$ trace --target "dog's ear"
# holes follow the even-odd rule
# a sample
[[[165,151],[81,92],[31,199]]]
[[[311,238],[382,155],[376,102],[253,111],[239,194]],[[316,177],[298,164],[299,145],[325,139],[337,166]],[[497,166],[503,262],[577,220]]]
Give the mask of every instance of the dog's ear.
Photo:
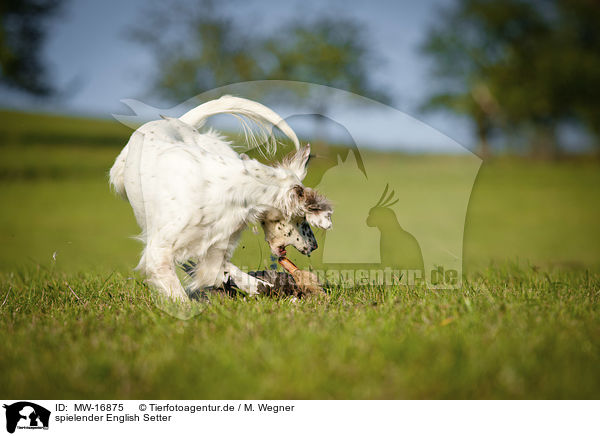
[[[293,187],[294,193],[297,197],[299,199],[303,199],[304,197],[304,187],[300,185],[297,185]]]
[[[305,210],[306,197],[308,188],[305,188],[304,186],[297,184],[290,189],[285,206],[281,211],[284,215],[284,219],[289,220],[293,216],[298,216],[304,214]]]
[[[318,227],[326,230],[332,228],[332,223],[331,216],[333,212],[333,208],[331,202],[325,197],[316,191],[310,188],[305,188],[302,200],[306,218],[310,225]]]
[[[310,158],[310,144],[307,144],[295,153],[288,162],[286,166],[295,173],[298,178],[302,181],[305,177],[307,172],[307,168],[308,162]]]

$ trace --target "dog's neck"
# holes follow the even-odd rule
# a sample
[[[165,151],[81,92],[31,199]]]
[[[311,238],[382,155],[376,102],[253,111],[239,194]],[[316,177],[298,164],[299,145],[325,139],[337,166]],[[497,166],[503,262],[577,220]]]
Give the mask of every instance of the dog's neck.
[[[292,170],[284,167],[273,167],[265,165],[255,160],[245,160],[244,167],[238,186],[240,199],[252,208],[254,219],[260,219],[269,209],[274,208],[280,210],[284,216],[288,216],[298,215],[301,211],[300,205],[294,200],[294,196],[292,190],[294,186],[301,184],[301,182]]]

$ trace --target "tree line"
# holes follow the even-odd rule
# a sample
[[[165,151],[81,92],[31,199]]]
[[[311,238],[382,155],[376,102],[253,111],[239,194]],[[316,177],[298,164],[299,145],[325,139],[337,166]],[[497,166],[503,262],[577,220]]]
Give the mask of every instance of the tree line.
[[[560,129],[570,126],[589,134],[597,141],[600,135],[600,2],[593,0],[456,0],[441,10],[434,24],[426,31],[421,50],[431,64],[431,91],[420,108],[424,111],[442,110],[469,117],[478,143],[478,153],[485,158],[492,153],[491,140],[498,137],[541,157],[555,157],[563,151],[558,136]],[[272,31],[260,32],[251,23],[233,19],[216,0],[152,2],[129,29],[128,38],[138,43],[152,55],[156,68],[151,73],[153,94],[169,101],[180,102],[207,90],[237,82],[268,79],[293,80],[332,86],[392,104],[393,99],[386,87],[374,83],[371,73],[384,59],[369,42],[366,28],[357,20],[329,14],[311,18],[301,17],[272,26]],[[60,8],[62,0],[6,0],[0,8],[0,84],[37,95],[51,95],[53,91],[40,53],[49,20]],[[319,96],[316,105],[326,105],[326,98]]]

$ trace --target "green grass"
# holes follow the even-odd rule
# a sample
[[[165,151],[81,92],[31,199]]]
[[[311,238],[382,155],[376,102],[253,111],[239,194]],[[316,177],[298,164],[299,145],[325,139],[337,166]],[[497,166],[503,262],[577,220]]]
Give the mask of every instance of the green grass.
[[[434,291],[418,288],[328,288],[328,296],[297,301],[261,297],[253,300],[212,295],[210,302],[193,302],[200,315],[184,321],[173,317],[158,308],[140,277],[132,273],[141,246],[129,236],[139,232],[129,206],[109,192],[105,175],[129,131],[112,122],[17,114],[3,111],[0,126],[0,290],[0,397],[11,398],[599,398],[600,394],[600,228],[600,165],[594,161],[543,163],[504,159],[482,165],[472,194],[465,225],[463,262],[466,277],[460,290]],[[423,168],[437,168],[426,176],[430,190],[458,181],[465,162],[459,157],[380,155],[373,153],[365,158],[386,173],[421,174]],[[267,250],[261,236],[247,234],[236,255],[236,261],[263,268],[269,258],[256,258],[256,251]]]
[[[544,273],[514,267],[508,270],[491,270],[468,282],[460,292],[394,288],[331,289],[329,296],[296,302],[264,297],[251,300],[213,296],[209,302],[194,303],[203,313],[185,322],[156,309],[145,286],[120,274],[105,276],[93,274],[67,275],[41,270],[1,277],[5,286],[11,289],[1,310],[2,352],[0,356],[1,396],[15,398],[461,398],[597,398],[600,391],[600,326],[598,321],[600,278],[597,274]]]

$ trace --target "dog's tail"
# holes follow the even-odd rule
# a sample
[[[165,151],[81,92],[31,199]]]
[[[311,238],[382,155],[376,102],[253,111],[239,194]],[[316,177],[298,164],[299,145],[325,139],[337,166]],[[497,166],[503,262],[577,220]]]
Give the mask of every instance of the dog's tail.
[[[218,99],[207,102],[189,111],[180,117],[181,121],[199,128],[205,123],[208,118],[214,115],[227,113],[236,116],[242,124],[249,147],[262,149],[271,155],[276,151],[277,143],[272,131],[271,125],[276,126],[292,141],[297,150],[301,147],[295,133],[282,117],[267,107],[254,101],[234,96],[225,95]],[[246,120],[253,122],[258,127],[256,132]]]

